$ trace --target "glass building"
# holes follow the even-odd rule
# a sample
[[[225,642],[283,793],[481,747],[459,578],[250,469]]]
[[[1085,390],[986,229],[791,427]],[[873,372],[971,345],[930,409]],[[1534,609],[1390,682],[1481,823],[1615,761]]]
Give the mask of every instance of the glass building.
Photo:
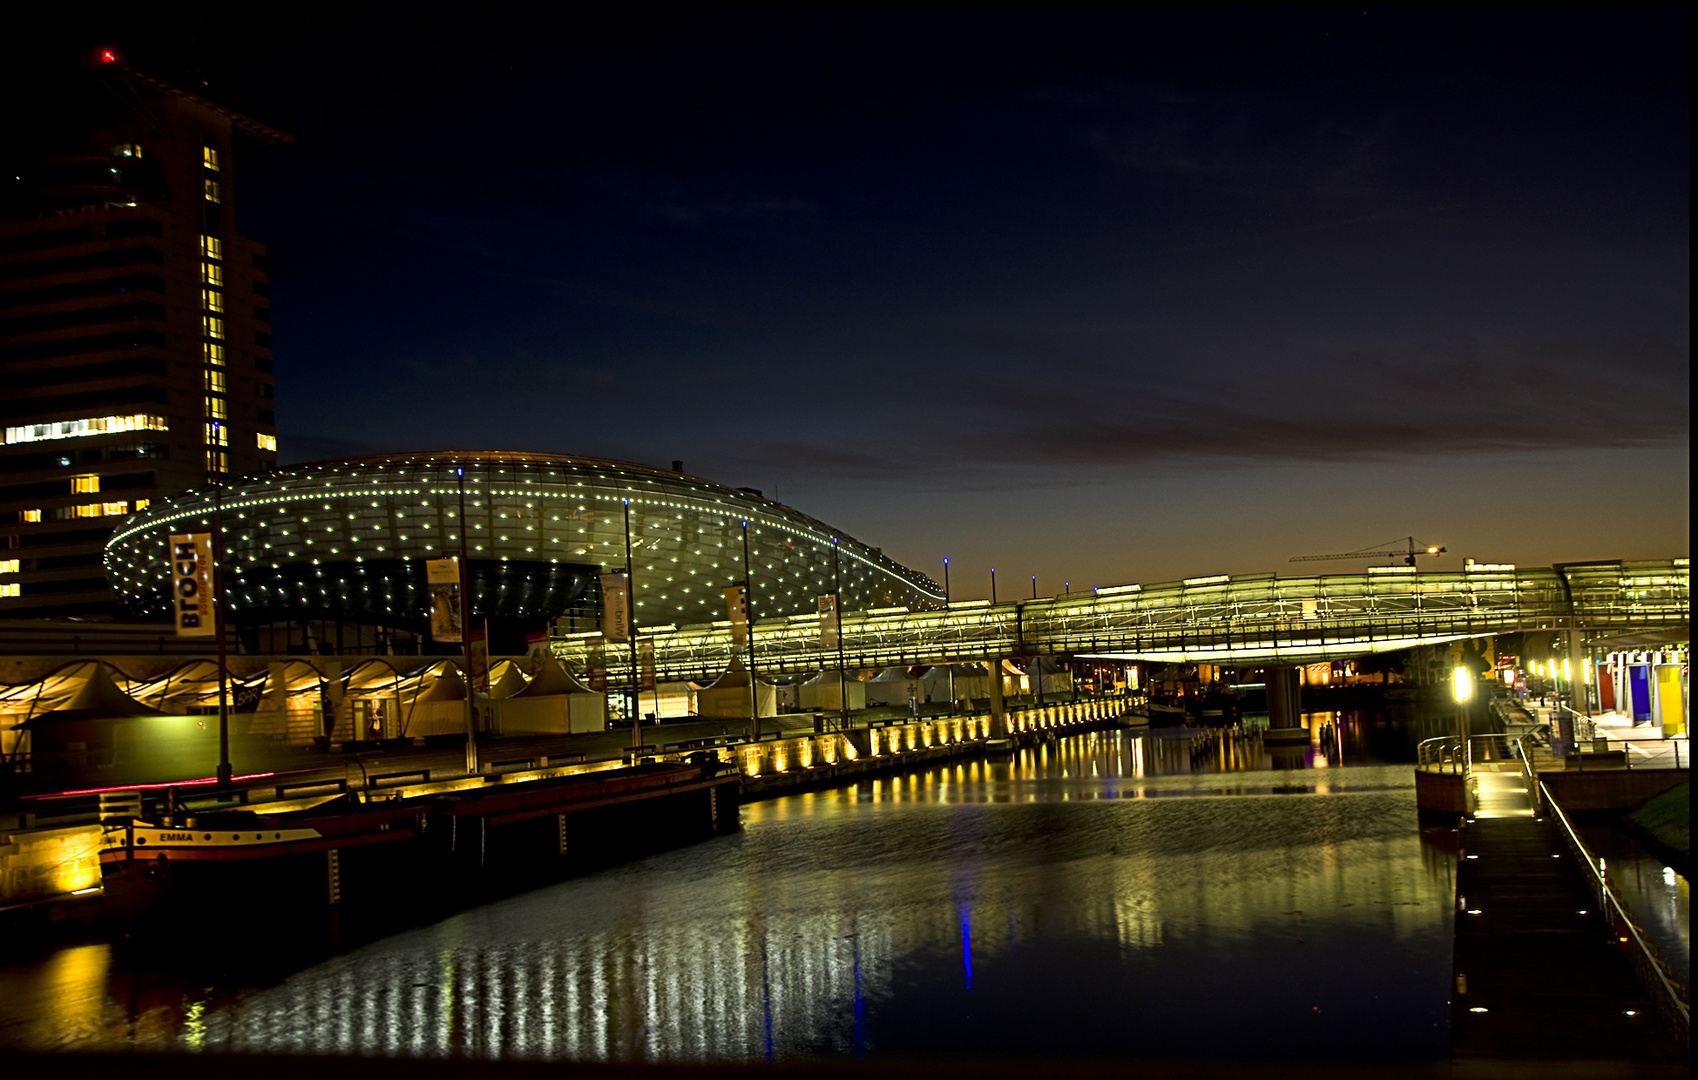
[[[401,651],[428,650],[426,560],[459,555],[464,531],[474,626],[488,619],[495,651],[513,651],[514,641],[569,619],[569,629],[594,629],[599,601],[597,574],[624,570],[629,542],[638,626],[673,626],[727,619],[724,589],[744,579],[744,522],[747,526],[751,613],[758,618],[818,611],[819,597],[841,589],[843,609],[942,607],[939,584],[815,519],[746,489],[733,489],[676,471],[592,458],[507,452],[430,452],[364,457],[297,466],[157,500],[116,529],[106,549],[106,573],[135,616],[150,619],[168,614],[168,536],[212,530],[216,512],[222,517],[229,613],[256,652],[283,652],[297,645],[292,635],[340,635],[341,648],[399,646]]]

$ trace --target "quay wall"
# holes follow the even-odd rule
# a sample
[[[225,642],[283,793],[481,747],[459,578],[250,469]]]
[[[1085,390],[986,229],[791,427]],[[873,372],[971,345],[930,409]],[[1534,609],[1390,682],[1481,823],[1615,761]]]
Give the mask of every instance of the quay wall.
[[[1625,769],[1613,768],[1582,771],[1565,771],[1544,770],[1539,773],[1539,780],[1565,812],[1582,814],[1636,810],[1657,796],[1689,780],[1691,771],[1684,769]]]

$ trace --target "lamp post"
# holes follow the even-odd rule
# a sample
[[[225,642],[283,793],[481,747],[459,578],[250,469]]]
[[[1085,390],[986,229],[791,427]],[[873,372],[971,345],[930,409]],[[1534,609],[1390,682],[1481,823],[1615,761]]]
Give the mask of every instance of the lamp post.
[[[1473,692],[1473,683],[1472,674],[1466,665],[1457,665],[1453,670],[1452,678],[1453,688],[1453,697],[1457,707],[1456,714],[1460,759],[1463,763],[1463,776],[1467,776],[1467,764],[1470,760],[1467,752],[1470,733],[1468,719],[1468,708]]]
[[[949,567],[950,561],[948,557],[943,557],[943,568],[945,592],[945,606],[948,607],[950,600]]]
[[[997,602],[996,591],[996,571],[993,565],[990,570],[990,596],[991,602],[994,606]]]
[[[1035,574],[1031,576],[1032,590],[1032,597],[1035,601],[1038,597],[1037,576]]]

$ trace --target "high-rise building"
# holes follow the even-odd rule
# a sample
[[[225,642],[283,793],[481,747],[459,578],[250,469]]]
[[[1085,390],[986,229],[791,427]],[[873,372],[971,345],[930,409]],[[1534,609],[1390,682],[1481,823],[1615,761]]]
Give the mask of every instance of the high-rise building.
[[[291,137],[209,99],[131,67],[115,51],[101,49],[88,62],[94,112],[73,123],[65,144],[12,176],[0,240],[0,619],[112,613],[116,599],[101,569],[104,545],[114,526],[158,497],[228,476],[272,469],[276,458],[270,314],[265,247],[236,233],[237,168],[247,149],[292,141]]]

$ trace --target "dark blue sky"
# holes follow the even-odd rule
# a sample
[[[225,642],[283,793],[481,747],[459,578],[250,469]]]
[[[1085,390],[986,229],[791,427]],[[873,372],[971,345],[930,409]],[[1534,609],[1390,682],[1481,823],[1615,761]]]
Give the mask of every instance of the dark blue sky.
[[[416,9],[338,18],[281,11],[251,26],[186,14],[168,28],[84,22],[44,27],[39,39],[71,50],[104,37],[165,73],[196,67],[233,102],[296,132],[299,145],[248,159],[237,179],[243,230],[271,244],[280,429],[285,461],[397,448],[519,448],[667,463],[780,498],[930,573],[951,554],[957,595],[979,593],[992,563],[1002,591],[1098,584],[1287,567],[1290,555],[1350,549],[1408,533],[1487,562],[1686,555],[1689,541],[1689,62],[1686,11],[825,12],[571,11],[452,16]]]

